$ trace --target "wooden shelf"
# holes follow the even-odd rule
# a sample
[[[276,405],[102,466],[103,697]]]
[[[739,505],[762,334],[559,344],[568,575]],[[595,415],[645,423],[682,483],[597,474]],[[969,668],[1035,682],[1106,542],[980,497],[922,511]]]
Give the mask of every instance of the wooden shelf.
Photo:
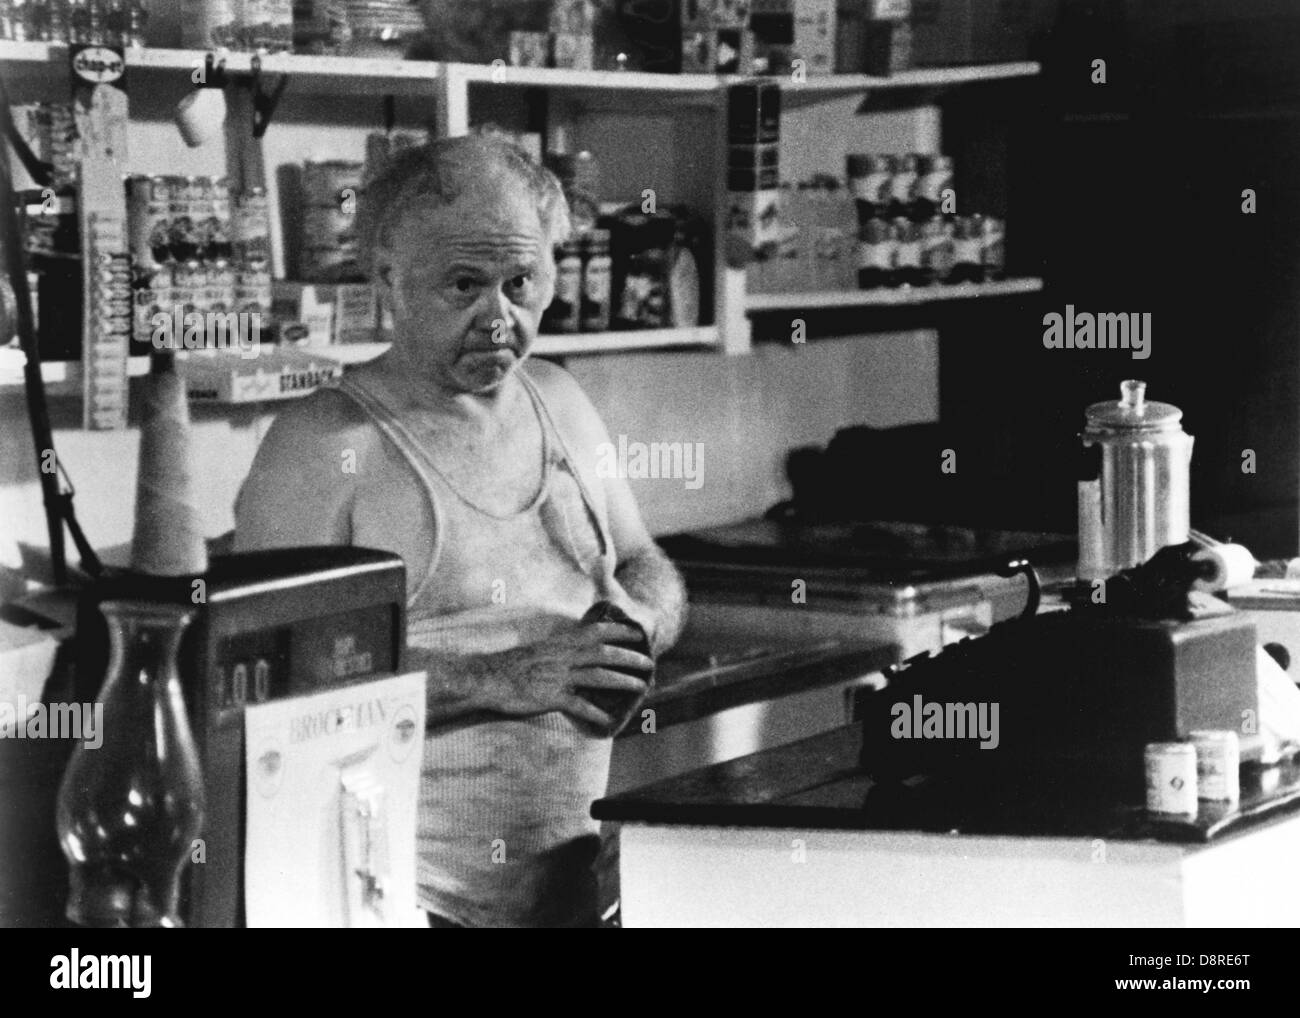
[[[617,331],[568,335],[542,335],[537,338],[532,354],[545,357],[591,355],[628,351],[679,348],[717,348],[719,341],[718,330],[711,326],[657,329],[637,331]]]
[[[719,341],[718,330],[712,326],[565,335],[542,335],[537,338],[532,353],[545,357],[562,357],[642,350],[696,348],[717,348]],[[42,364],[42,373],[48,395],[52,397],[80,396],[82,381],[82,369],[80,361],[51,361]],[[387,342],[345,344],[305,350],[315,356],[335,361],[345,366],[361,364],[378,358],[391,347]],[[20,351],[12,348],[0,349],[0,392],[21,390],[23,386],[22,368],[24,359]],[[128,360],[128,373],[132,378],[146,375],[149,370],[149,357],[135,355]],[[189,355],[182,350],[177,356],[182,363]]]
[[[280,53],[261,56],[263,71],[293,75],[297,87],[316,92],[334,92],[365,81],[391,86],[404,84],[416,86],[450,76],[469,83],[550,88],[600,94],[657,93],[712,101],[725,94],[725,87],[754,78],[700,74],[661,74],[632,71],[516,67],[508,65],[447,63],[389,58],[367,58]],[[947,68],[920,68],[884,78],[865,75],[818,75],[798,83],[782,75],[773,77],[789,95],[823,96],[869,90],[947,87],[981,81],[1037,75],[1042,67],[1033,61]],[[207,51],[145,47],[126,51],[127,68],[151,71],[190,71],[202,65]],[[59,43],[0,41],[0,66],[30,69],[66,62],[67,46]],[[229,72],[240,74],[250,73],[252,53],[218,51]]]
[[[994,297],[1035,292],[1043,288],[1043,279],[1034,277],[1020,277],[982,284],[972,283],[918,287],[884,288],[855,291],[824,291],[773,293],[750,293],[746,299],[746,309],[751,312],[797,309],[813,309],[842,307],[919,305],[935,302]]]
[[[1017,62],[953,67],[919,68],[906,71],[887,77],[851,74],[819,75],[809,76],[803,83],[780,78],[782,91],[793,96],[802,93],[840,93],[884,89],[896,90],[914,88],[920,89],[943,88],[978,82],[1037,75],[1041,73],[1041,65],[1036,62]]]
[[[261,55],[262,70],[267,73],[293,75],[293,88],[318,93],[336,93],[369,82],[382,83],[391,91],[403,91],[403,84],[419,92],[442,76],[444,65],[430,61],[410,61],[399,58],[355,58],[278,53]],[[190,73],[203,65],[207,51],[145,47],[126,50],[127,69],[149,72],[166,71]],[[59,43],[16,42],[4,41],[0,43],[0,66],[36,69],[41,65],[61,66],[67,62],[67,46]],[[246,74],[250,72],[253,54],[244,52],[214,51],[229,73]]]
[[[603,333],[545,334],[538,336],[531,353],[539,356],[552,357],[601,354],[610,352],[678,348],[709,348],[718,346],[718,331],[714,326],[701,327],[673,328],[633,331],[612,331]],[[345,365],[364,363],[380,356],[390,348],[387,342],[330,345],[312,352],[334,359]]]

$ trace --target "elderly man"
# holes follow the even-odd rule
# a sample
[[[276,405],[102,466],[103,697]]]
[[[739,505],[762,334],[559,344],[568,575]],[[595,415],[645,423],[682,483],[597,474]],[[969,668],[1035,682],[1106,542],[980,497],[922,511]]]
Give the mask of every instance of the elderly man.
[[[554,365],[526,361],[554,289],[553,245],[568,232],[567,207],[554,177],[504,140],[470,137],[441,140],[398,155],[365,194],[359,223],[370,274],[393,310],[393,349],[373,364],[349,373],[340,389],[323,391],[284,411],[269,430],[237,501],[236,547],[242,550],[304,544],[346,543],[392,550],[404,559],[408,573],[408,665],[428,671],[428,716],[417,847],[420,900],[433,925],[581,926],[597,920],[593,862],[599,841],[589,804],[605,792],[613,732],[639,702],[652,661],[634,645],[658,655],[675,641],[684,620],[684,591],[674,568],[651,540],[625,481],[597,476],[597,448],[609,439],[601,420],[572,377]],[[594,604],[613,604],[615,621],[587,618]]]

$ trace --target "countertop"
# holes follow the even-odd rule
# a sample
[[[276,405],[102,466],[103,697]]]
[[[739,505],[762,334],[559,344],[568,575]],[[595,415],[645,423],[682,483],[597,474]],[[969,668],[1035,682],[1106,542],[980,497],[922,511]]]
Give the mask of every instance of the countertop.
[[[1154,822],[1140,806],[1090,802],[1078,789],[1059,784],[1027,785],[976,783],[927,781],[890,787],[876,786],[859,765],[863,731],[854,723],[800,741],[715,765],[596,801],[591,810],[595,819],[648,824],[953,833],[1091,837],[1118,840],[1154,840],[1198,843],[1230,837],[1300,809],[1300,764],[1290,760],[1272,768],[1247,767],[1242,772],[1242,799],[1236,808],[1204,803],[1196,819]]]
[[[832,638],[810,639],[793,644],[784,639],[764,640],[761,634],[743,638],[721,634],[688,632],[681,642],[657,663],[655,686],[643,705],[656,711],[656,725],[660,728],[691,721],[737,706],[785,696],[862,677],[898,661],[898,649],[887,643]],[[634,724],[624,734],[636,732]]]

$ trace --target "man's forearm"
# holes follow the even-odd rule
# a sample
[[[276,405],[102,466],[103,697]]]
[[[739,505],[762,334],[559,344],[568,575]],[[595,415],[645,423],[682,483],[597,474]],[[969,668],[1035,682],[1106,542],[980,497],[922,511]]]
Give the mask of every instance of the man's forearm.
[[[651,545],[645,551],[620,563],[614,575],[626,592],[650,618],[652,623],[650,635],[652,656],[657,657],[675,644],[685,624],[687,609],[686,589],[679,573],[669,558],[655,545]]]
[[[503,672],[511,666],[508,653],[470,655],[454,655],[408,646],[405,660],[407,669],[425,671],[427,675],[426,692],[426,725],[430,726],[468,715],[492,710],[495,705],[493,691],[501,686]]]

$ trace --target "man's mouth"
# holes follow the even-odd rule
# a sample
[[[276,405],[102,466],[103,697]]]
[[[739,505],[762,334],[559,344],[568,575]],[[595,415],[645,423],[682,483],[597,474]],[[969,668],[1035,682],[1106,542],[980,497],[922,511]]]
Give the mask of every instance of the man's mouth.
[[[480,355],[501,354],[517,354],[517,345],[513,336],[508,341],[500,342],[493,340],[489,337],[484,339],[470,339],[463,348],[463,353]]]

